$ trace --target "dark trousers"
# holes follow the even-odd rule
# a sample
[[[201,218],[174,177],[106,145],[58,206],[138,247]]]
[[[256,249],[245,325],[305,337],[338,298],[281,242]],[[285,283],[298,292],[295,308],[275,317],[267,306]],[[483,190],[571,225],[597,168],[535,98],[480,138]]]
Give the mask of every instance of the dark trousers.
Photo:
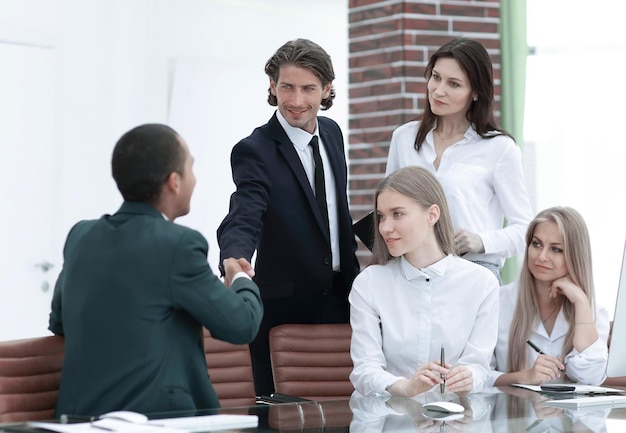
[[[252,361],[256,396],[269,395],[274,392],[274,385],[269,350],[269,333],[270,329],[281,324],[293,323],[302,324],[335,323],[349,323],[349,307],[344,283],[338,273],[333,282],[333,289],[322,293],[313,298],[298,300],[291,298],[264,301],[264,316],[257,337],[249,344]]]

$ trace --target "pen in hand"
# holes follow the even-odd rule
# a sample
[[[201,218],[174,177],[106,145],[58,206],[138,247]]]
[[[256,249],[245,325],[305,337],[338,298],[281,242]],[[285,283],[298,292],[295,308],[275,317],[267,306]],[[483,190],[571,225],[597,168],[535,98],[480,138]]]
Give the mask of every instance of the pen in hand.
[[[539,354],[541,355],[545,355],[545,353],[535,344],[530,340],[528,340],[525,342]],[[564,372],[564,369],[559,368],[560,372]]]
[[[445,368],[445,351],[443,345],[441,346],[440,359],[441,366]],[[445,375],[441,375],[443,381],[440,385],[440,392],[443,393],[445,392],[445,387],[446,377]]]
[[[527,340],[526,343],[538,353],[542,355],[546,354],[536,345],[530,340]]]

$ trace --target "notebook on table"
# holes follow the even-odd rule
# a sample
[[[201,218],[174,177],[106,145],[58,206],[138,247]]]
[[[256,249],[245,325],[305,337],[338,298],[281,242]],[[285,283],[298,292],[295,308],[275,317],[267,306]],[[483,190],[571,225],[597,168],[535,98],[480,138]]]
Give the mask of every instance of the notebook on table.
[[[33,427],[59,433],[101,433],[105,431],[120,433],[193,433],[245,428],[258,426],[258,416],[253,415],[221,414],[211,415],[174,418],[153,419],[140,423],[111,419],[101,419],[90,422],[86,422],[65,424],[52,422],[27,422],[27,426]]]
[[[626,395],[602,395],[594,394],[596,395],[563,399],[548,400],[543,403],[548,405],[568,409],[578,409],[588,407],[602,406],[611,407],[626,407]]]
[[[598,386],[585,385],[574,383],[551,383],[549,384],[537,385],[515,384],[511,384],[513,386],[547,394],[549,394],[587,396],[600,395],[626,395],[626,390],[621,389]]]

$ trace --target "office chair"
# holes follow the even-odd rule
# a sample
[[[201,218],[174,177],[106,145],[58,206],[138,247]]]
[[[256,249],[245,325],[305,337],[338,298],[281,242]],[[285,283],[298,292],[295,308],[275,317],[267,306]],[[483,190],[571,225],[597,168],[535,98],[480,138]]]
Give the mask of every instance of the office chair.
[[[219,398],[222,407],[229,407],[254,405],[256,400],[251,359],[248,345],[237,345],[218,340],[212,337],[207,329],[204,329],[204,344],[208,373]]]
[[[350,397],[354,389],[349,379],[349,375],[353,367],[350,355],[350,347],[351,329],[349,324],[286,324],[277,326],[271,329],[269,335],[270,354],[276,392],[318,401]]]
[[[48,419],[54,418],[54,413],[57,400],[64,354],[64,338],[59,336],[46,336],[34,338],[0,342],[0,422],[7,422]]]
[[[0,422],[53,419],[57,400],[64,354],[64,338],[59,336],[46,336],[28,339],[0,342]],[[209,375],[223,407],[243,406],[255,404],[255,395],[250,355],[248,345],[235,345],[217,340],[211,337],[205,328],[204,333],[205,353]]]

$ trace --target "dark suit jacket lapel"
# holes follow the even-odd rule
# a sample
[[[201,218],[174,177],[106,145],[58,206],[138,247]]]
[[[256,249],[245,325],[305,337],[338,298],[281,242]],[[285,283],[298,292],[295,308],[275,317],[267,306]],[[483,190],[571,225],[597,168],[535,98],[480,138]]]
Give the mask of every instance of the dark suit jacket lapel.
[[[277,143],[278,149],[284,157],[287,163],[297,179],[300,186],[304,192],[310,207],[315,216],[318,225],[327,238],[329,237],[324,223],[308,178],[293,144],[280,124],[275,113],[269,122],[269,131],[273,138]]]

